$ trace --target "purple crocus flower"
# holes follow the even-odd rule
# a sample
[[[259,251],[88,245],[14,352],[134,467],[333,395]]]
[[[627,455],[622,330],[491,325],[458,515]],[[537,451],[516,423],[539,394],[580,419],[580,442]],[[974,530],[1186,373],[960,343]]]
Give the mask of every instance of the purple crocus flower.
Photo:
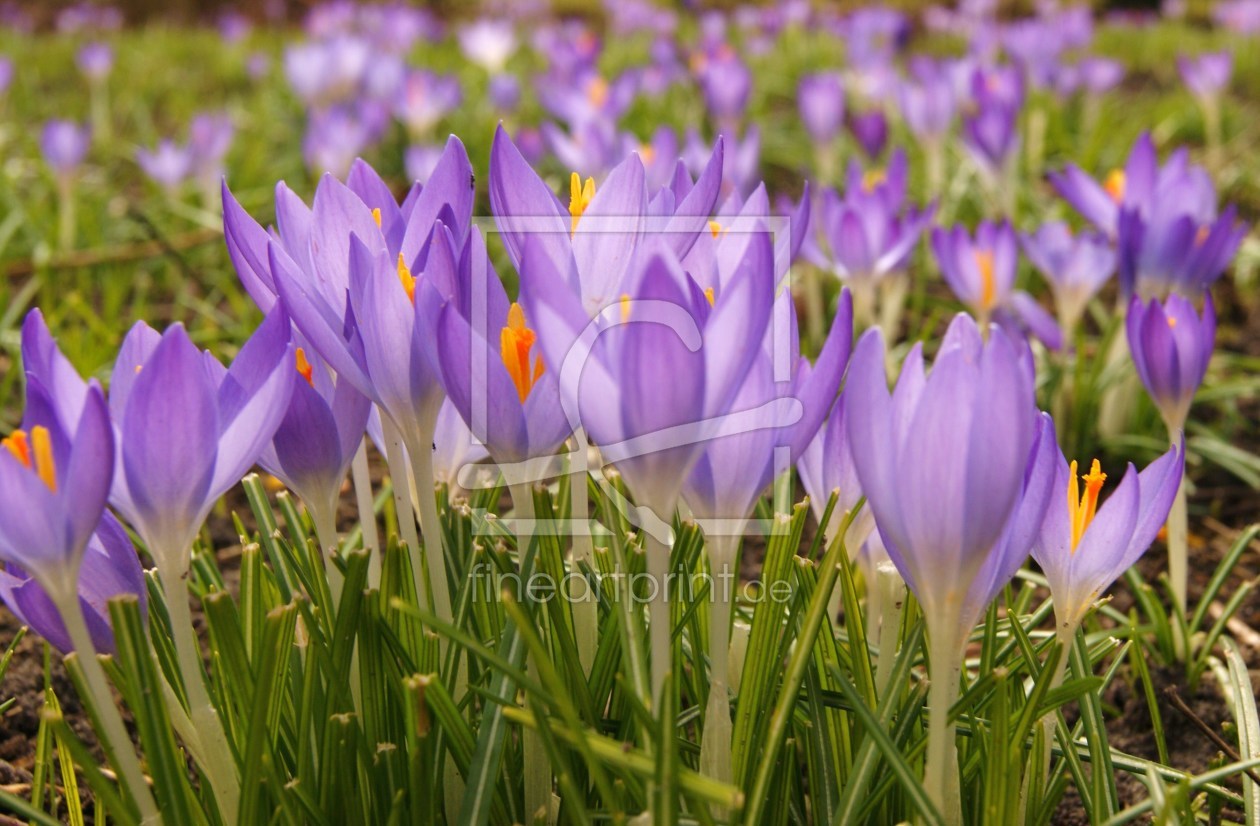
[[[354,160],[370,142],[370,134],[361,119],[343,107],[334,107],[327,110],[313,113],[303,143],[303,154],[309,168],[316,172],[342,176],[347,173]]]
[[[281,481],[304,501],[311,513],[334,514],[342,484],[367,427],[371,404],[350,382],[337,379],[318,355],[298,346],[295,351],[293,368],[301,377],[294,381],[288,406],[271,442],[258,459],[258,464]]]
[[[1152,298],[1148,304],[1135,295],[1130,302],[1126,325],[1129,348],[1138,374],[1172,434],[1183,429],[1195,394],[1202,383],[1214,348],[1216,325],[1214,305],[1210,293],[1206,296],[1202,316],[1197,313],[1192,302],[1174,292],[1163,304]]]
[[[941,142],[950,129],[958,108],[957,96],[951,77],[943,64],[922,57],[911,62],[911,77],[903,80],[897,87],[897,98],[903,118],[912,133],[921,140],[932,142]]]
[[[864,495],[857,473],[847,429],[849,393],[841,393],[824,425],[803,452],[797,462],[797,468],[803,486],[809,498],[814,517],[826,537],[834,538],[840,527]],[[844,539],[850,554],[855,556],[875,527],[874,518],[870,508],[863,507],[861,513],[855,516]],[[824,513],[833,492],[838,495],[829,525],[822,525]]]
[[[1028,258],[1046,279],[1053,293],[1060,327],[1066,336],[1070,337],[1090,301],[1115,271],[1116,255],[1107,239],[1099,233],[1082,233],[1074,235],[1065,222],[1052,222],[1042,225],[1035,234],[1021,235],[1021,242]]]
[[[897,52],[907,40],[910,30],[909,20],[902,12],[886,7],[872,6],[857,9],[843,21],[842,31],[850,61],[856,66],[886,65],[891,62]]]
[[[455,406],[448,397],[440,409],[434,436],[433,467],[435,483],[448,485],[450,497],[457,495],[466,487],[475,487],[475,485],[461,485],[460,480],[466,468],[487,458],[489,454],[482,443],[477,440]]]
[[[837,136],[844,119],[844,90],[842,77],[835,71],[808,75],[802,78],[798,87],[798,104],[802,122],[816,144],[827,144]]]
[[[1246,233],[1245,225],[1237,221],[1233,205],[1218,213],[1215,189],[1206,171],[1190,163],[1183,147],[1160,166],[1149,133],[1137,141],[1124,168],[1111,171],[1102,185],[1071,164],[1062,173],[1051,173],[1050,180],[1060,194],[1091,222],[1117,241],[1119,273],[1125,294],[1136,293],[1144,297],[1164,294],[1171,289],[1196,298],[1227,268]]]
[[[933,230],[931,244],[944,277],[954,294],[984,323],[993,320],[1022,336],[1026,330],[1054,350],[1062,347],[1062,332],[1052,317],[1028,294],[1014,289],[1018,257],[1017,238],[1009,222],[995,224],[986,221],[979,224],[973,238],[963,226],[955,226],[952,230],[939,227]]]
[[[174,191],[187,180],[192,170],[193,156],[189,147],[180,146],[170,139],[162,139],[154,150],[140,148],[136,152],[136,160],[144,174],[167,191]]]
[[[1111,239],[1119,239],[1122,213],[1127,213],[1124,242],[1119,244],[1121,280],[1127,290],[1149,286],[1155,290],[1168,288],[1170,282],[1194,295],[1222,273],[1245,233],[1235,221],[1233,207],[1218,215],[1216,193],[1210,177],[1201,167],[1190,163],[1185,148],[1176,151],[1160,166],[1151,136],[1145,132],[1136,142],[1123,168],[1112,169],[1101,184],[1074,164],[1048,176],[1052,185],[1079,213]]]
[[[1014,68],[977,69],[973,76],[971,92],[974,109],[964,117],[963,132],[965,143],[981,167],[994,177],[1002,176],[1019,144],[1018,119],[1024,100],[1022,75]]]
[[[1077,65],[1079,73],[1081,87],[1090,95],[1100,95],[1119,85],[1125,75],[1125,66],[1118,61],[1098,56],[1089,56],[1081,59]]]
[[[492,148],[490,171],[490,202],[511,260],[520,270],[527,241],[532,238],[547,250],[553,262],[564,262],[572,254],[575,268],[562,274],[574,278],[572,284],[591,316],[625,292],[623,284],[651,221],[660,240],[671,247],[677,256],[683,256],[708,225],[718,193],[723,162],[722,142],[716,144],[699,179],[694,184],[684,171],[673,180],[670,187],[648,196],[643,165],[638,156],[633,154],[616,167],[599,186],[575,172],[571,175],[568,207],[563,204],[524,159],[501,125]]]
[[[457,35],[460,47],[467,59],[486,70],[489,74],[499,74],[517,49],[517,38],[512,21],[482,18],[458,30]]]
[[[40,148],[46,163],[59,176],[65,177],[73,174],[86,156],[90,143],[90,133],[89,128],[71,121],[55,119],[46,122],[41,133]]]
[[[684,496],[694,515],[701,519],[746,520],[758,498],[777,473],[785,471],[803,455],[833,405],[848,358],[852,340],[853,308],[850,293],[843,291],[833,324],[815,365],[796,352],[789,354],[791,376],[775,376],[773,332],[768,338],[735,395],[730,413],[754,412],[746,426],[741,425],[737,432],[709,441],[684,486]],[[789,312],[792,346],[797,346],[794,312]],[[776,465],[780,448],[785,449],[783,466]],[[790,293],[785,291],[778,300],[790,304]],[[791,402],[790,410],[784,410],[782,402]]]
[[[83,75],[92,83],[99,83],[105,80],[113,69],[114,55],[112,48],[108,44],[101,42],[91,42],[83,46],[76,55],[76,62]]]
[[[181,572],[187,569],[191,545],[214,502],[239,481],[260,456],[283,420],[296,375],[288,316],[273,309],[228,369],[194,345],[181,325],[174,325],[161,335],[141,322],[131,329],[122,346],[111,378],[110,407],[119,435],[119,465],[110,500],[136,528],[161,570]]]
[[[820,244],[810,239],[805,248],[806,257],[818,266],[828,269],[861,292],[886,275],[902,270],[932,217],[933,208],[918,210],[905,207],[907,172],[905,153],[899,150],[893,154],[886,171],[864,172],[856,160],[851,161],[847,176],[847,186],[843,198],[833,190],[824,190],[817,225]]]
[[[107,603],[117,596],[130,595],[138,598],[142,615],[147,614],[146,583],[138,555],[124,528],[110,512],[105,511],[98,526],[87,543],[78,575],[78,597],[94,648],[97,653],[114,653],[115,645]],[[28,626],[63,653],[73,651],[73,645],[57,607],[39,581],[18,564],[10,562],[0,567],[0,598],[21,623]]]
[[[747,128],[742,137],[732,134],[720,136],[724,144],[721,193],[724,197],[736,192],[741,195],[747,194],[760,182],[760,131],[756,123]],[[694,175],[700,175],[707,166],[712,156],[710,147],[693,128],[687,130],[682,154],[688,168]]]
[[[201,113],[193,117],[189,130],[188,150],[192,156],[193,175],[204,184],[215,184],[222,177],[224,160],[231,146],[234,135],[234,127],[230,116],[225,113]]]
[[[751,93],[753,80],[751,71],[731,47],[724,45],[698,58],[695,64],[698,82],[703,93],[709,114],[719,123],[729,127],[737,123],[744,113]]]
[[[422,303],[431,236],[449,231],[460,249],[470,221],[474,191],[472,171],[462,144],[454,137],[424,188],[416,185],[401,207],[390,190],[368,165],[357,161],[345,185],[326,175],[317,189],[311,209],[282,184],[276,188],[278,233],[274,238],[254,223],[225,190],[225,230],[234,264],[252,297],[262,308],[274,304],[278,295],[301,333],[338,376],[374,401],[399,430],[414,464],[427,469],[433,431],[444,394],[428,352],[432,335]],[[441,284],[441,295],[450,295],[450,285]]]
[[[399,90],[394,106],[394,114],[406,127],[413,137],[427,135],[443,117],[460,105],[463,95],[458,78],[439,74],[425,70],[414,70],[409,72]]]
[[[724,414],[762,346],[774,295],[774,256],[767,232],[735,234],[736,247],[720,257],[724,287],[711,306],[705,292],[685,273],[671,250],[663,244],[638,257],[619,290],[591,311],[573,284],[573,259],[555,259],[536,235],[528,240],[522,272],[522,300],[527,318],[535,319],[545,362],[556,366],[561,393],[570,422],[581,425],[623,475],[641,504],[649,506],[661,519],[667,519],[706,440],[714,436]],[[668,369],[668,381],[661,383],[660,370]]]
[[[425,301],[426,311],[431,314],[432,358],[446,394],[477,439],[486,446],[490,456],[499,463],[518,462],[551,454],[573,431],[561,408],[556,368],[548,369],[537,345],[538,335],[519,303],[509,303],[504,287],[491,265],[480,232],[473,227],[466,251],[455,250],[449,236],[436,237],[430,255],[429,277],[422,289],[434,292]],[[433,284],[444,280],[452,285],[453,291],[444,297]]]
[[[58,608],[73,604],[79,590],[81,566],[91,538],[101,521],[114,472],[115,442],[108,409],[101,389],[95,382],[82,384],[79,409],[63,417],[49,388],[35,373],[27,372],[27,407],[22,428],[0,442],[0,560],[19,567],[11,575],[32,575]]]
[[[869,330],[857,344],[846,389],[850,396],[848,432],[858,476],[888,555],[924,608],[937,678],[945,676],[936,699],[949,700],[958,689],[953,679],[960,667],[963,643],[985,609],[1020,567],[1034,542],[1051,497],[1055,454],[1050,417],[1035,411],[1030,358],[998,328],[992,328],[986,342],[970,317],[959,315],[947,333],[930,374],[925,375],[920,346],[910,351],[892,396],[886,389],[882,333]],[[930,788],[943,786],[949,769],[934,762],[952,760],[952,733],[945,719],[937,719],[937,756],[926,769]]]
[[[1174,444],[1170,450],[1139,473],[1130,462],[1118,487],[1099,505],[1101,491],[1107,477],[1095,459],[1088,473],[1078,476],[1077,461],[1068,462],[1059,454],[1053,491],[1066,491],[1068,495],[1052,495],[1032,555],[1048,579],[1060,636],[1072,636],[1094,601],[1140,557],[1153,542],[1169,514],[1184,472],[1184,444]]]
[[[876,159],[882,154],[887,143],[888,135],[888,125],[887,120],[882,110],[878,108],[860,112],[851,112],[847,122],[848,130],[869,159]]]
[[[1031,360],[1025,348],[994,326],[985,341],[972,318],[959,314],[948,330],[931,372],[925,375],[920,345],[916,344],[904,363],[894,393],[887,392],[882,332],[870,329],[857,344],[846,385],[849,439],[859,480],[889,557],[922,604],[934,655],[931,664],[937,679],[958,673],[964,641],[987,606],[1025,560],[1039,530],[1051,496],[1056,454],[1049,417],[1036,411]],[[937,699],[953,697],[958,685],[951,678],[943,680]],[[929,785],[942,786],[941,767],[928,766]],[[940,742],[937,760],[948,760],[953,751]],[[952,735],[947,726],[937,733],[952,744]]]
[[[487,93],[491,102],[497,111],[505,113],[514,112],[520,104],[521,94],[520,80],[515,75],[507,73],[492,76],[487,86]]]
[[[409,146],[404,153],[404,167],[408,178],[414,181],[428,180],[432,175],[444,152],[444,147],[437,145],[421,145]]]
[[[14,69],[12,60],[6,57],[0,57],[0,96],[7,92],[12,82],[14,74]]]
[[[1217,98],[1223,90],[1227,88],[1231,78],[1233,63],[1232,51],[1225,50],[1196,56],[1178,55],[1177,66],[1183,81],[1191,92],[1198,98],[1208,100]]]

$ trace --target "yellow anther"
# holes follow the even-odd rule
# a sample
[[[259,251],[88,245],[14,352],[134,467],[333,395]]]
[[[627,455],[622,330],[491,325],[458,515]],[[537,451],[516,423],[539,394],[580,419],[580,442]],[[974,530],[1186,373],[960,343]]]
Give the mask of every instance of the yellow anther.
[[[415,280],[405,261],[403,254],[401,252],[398,257],[397,270],[399,279],[406,292],[409,301],[414,302],[415,284]]]
[[[1127,180],[1125,170],[1116,168],[1109,173],[1104,182],[1103,188],[1116,204],[1121,202],[1125,196]]]
[[[588,82],[586,90],[588,100],[595,108],[602,108],[608,100],[609,94],[609,86],[606,80],[600,77],[596,76]]]
[[[862,180],[862,188],[867,194],[886,181],[886,174],[884,170],[880,169],[874,169],[865,173]]]
[[[575,233],[579,220],[589,206],[595,195],[595,183],[593,178],[588,177],[584,184],[577,172],[572,172],[570,182],[571,193],[570,197],[569,210],[572,219],[571,228],[571,235]]]
[[[1095,517],[1099,495],[1107,477],[1102,471],[1098,459],[1093,459],[1089,473],[1079,477],[1085,486],[1084,493],[1080,492],[1077,474],[1078,466],[1076,460],[1070,464],[1068,487],[1068,509],[1071,532],[1071,543],[1070,550],[1074,553],[1085,532]]]
[[[644,143],[639,146],[638,153],[642,161],[645,165],[649,165],[653,163],[656,152],[655,148],[650,144]]]
[[[4,448],[27,468],[32,468],[32,462],[29,441],[24,430],[16,430],[8,437],[0,441],[0,447]]]
[[[622,294],[619,301],[620,306],[621,322],[626,323],[630,317],[632,304],[632,300],[629,294]]]
[[[526,326],[523,310],[515,301],[508,311],[508,325],[501,330],[501,358],[517,390],[520,402],[525,402],[535,384],[544,372],[544,365],[541,358],[535,358],[531,367],[530,355],[537,338],[535,332]]]
[[[722,233],[723,229],[722,225],[718,222],[714,220],[710,220],[708,223],[708,227],[712,235],[715,239]]]
[[[711,307],[715,305],[715,291],[713,287],[709,287],[704,290],[704,294],[708,302]]]
[[[1171,315],[1166,316],[1167,323],[1170,329],[1176,327],[1177,321],[1176,317]]]
[[[49,430],[42,426],[34,426],[28,434],[22,430],[17,430],[8,437],[0,441],[0,445],[26,467],[35,471],[39,477],[51,491],[57,492],[56,469]]]
[[[382,225],[382,217],[380,208],[373,208],[371,212],[374,221],[379,229]]]
[[[305,353],[304,348],[298,347],[295,354],[297,372],[305,379],[310,386],[314,387],[313,376],[313,367],[310,363]]]
[[[975,262],[980,275],[981,283],[980,308],[984,312],[990,310],[996,302],[997,292],[994,270],[994,256],[992,252],[987,250],[981,250],[974,253]]]

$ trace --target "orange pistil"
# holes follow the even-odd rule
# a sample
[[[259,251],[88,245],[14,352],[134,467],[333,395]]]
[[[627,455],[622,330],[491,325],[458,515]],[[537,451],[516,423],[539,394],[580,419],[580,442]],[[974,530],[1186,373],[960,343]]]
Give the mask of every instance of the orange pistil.
[[[1070,466],[1067,496],[1069,517],[1071,528],[1071,552],[1074,553],[1086,530],[1092,522],[1096,513],[1099,495],[1107,477],[1102,471],[1098,460],[1094,459],[1088,474],[1081,476],[1080,480],[1084,482],[1085,488],[1084,493],[1079,493],[1077,470],[1077,462],[1073,461]]]
[[[297,347],[295,355],[297,372],[304,378],[311,387],[314,387],[313,376],[313,367],[308,360],[303,347]]]
[[[606,80],[597,76],[590,80],[587,85],[586,92],[589,103],[596,108],[602,108],[608,100],[609,94],[609,86]]]
[[[723,229],[722,225],[718,222],[711,219],[708,223],[708,227],[712,235],[715,239],[722,233]]]
[[[996,286],[994,270],[994,256],[991,251],[984,250],[974,252],[975,262],[980,274],[981,282],[980,308],[984,313],[991,309],[996,301]]]
[[[1108,175],[1104,181],[1103,188],[1116,204],[1120,203],[1123,199],[1125,194],[1127,180],[1125,171],[1118,168],[1112,170]]]
[[[576,171],[571,174],[570,187],[571,192],[569,210],[572,219],[571,228],[571,235],[575,233],[579,220],[589,206],[595,195],[595,183],[593,178],[588,177],[584,184]]]
[[[501,330],[501,358],[517,390],[520,402],[524,404],[534,385],[544,373],[544,366],[541,358],[535,358],[531,369],[530,355],[537,338],[536,333],[526,326],[523,310],[515,301],[509,309],[507,326]]]
[[[397,267],[398,276],[406,292],[409,301],[414,303],[414,297],[416,282],[405,261],[403,254],[399,253]]]
[[[51,491],[57,492],[55,460],[53,456],[49,431],[45,427],[37,426],[32,428],[29,434],[22,430],[17,430],[8,437],[0,441],[0,445],[26,467],[35,471],[40,478]]]

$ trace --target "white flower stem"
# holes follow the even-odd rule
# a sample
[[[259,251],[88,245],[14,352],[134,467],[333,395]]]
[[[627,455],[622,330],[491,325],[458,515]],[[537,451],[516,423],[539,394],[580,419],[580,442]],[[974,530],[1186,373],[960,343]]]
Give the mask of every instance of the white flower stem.
[[[352,475],[361,527],[363,547],[369,552],[368,587],[374,589],[380,586],[382,565],[379,549],[379,543],[367,450],[367,442],[365,438],[360,444],[352,462]]]
[[[409,493],[410,477],[407,465],[405,448],[400,432],[387,415],[382,415],[383,432],[386,443],[387,461],[390,476],[397,520],[402,540],[407,546],[412,559],[413,584],[415,589],[418,607],[424,609],[429,607],[428,593],[424,585],[423,567],[420,563],[420,543]]]
[[[739,536],[714,535],[709,543],[710,573],[710,606],[709,641],[710,685],[702,735],[699,767],[702,774],[724,783],[730,783],[732,779],[731,752],[733,731],[728,692],[730,631]]]
[[[433,471],[432,449],[433,427],[428,427],[407,446],[416,491],[421,531],[424,539],[424,559],[428,567],[429,583],[433,596],[433,611],[439,618],[449,621],[454,619],[445,557],[444,537],[436,503],[435,488],[436,482]],[[443,637],[439,643],[444,656],[447,644]]]
[[[55,597],[52,589],[46,589],[54,601],[68,633],[88,691],[104,731],[100,732],[110,745],[117,760],[120,777],[138,806],[142,823],[162,823],[160,814],[112,695],[103,670],[97,658],[76,588],[64,588]]]
[[[883,697],[891,677],[896,655],[902,615],[906,596],[906,585],[896,568],[891,562],[883,562],[875,566],[872,592],[877,595],[878,613],[872,611],[870,616],[878,616],[878,635],[879,650],[875,677],[876,697]]]
[[[188,567],[159,564],[158,571],[163,587],[173,640],[189,706],[189,716],[202,741],[206,758],[202,768],[218,799],[225,823],[236,823],[240,795],[239,778],[233,755],[222,722],[206,688],[201,649],[195,634],[188,602],[189,597],[186,585]],[[188,558],[188,553],[175,558]]]
[[[551,810],[552,786],[552,776],[551,767],[541,738],[536,730],[524,730],[522,735],[525,805],[527,820],[531,823],[540,811],[545,811],[548,824],[554,821]],[[535,517],[532,488],[528,482],[509,483],[514,508],[518,554],[523,565],[533,538]],[[527,662],[527,673],[531,680],[539,681],[539,674],[537,662],[531,658]],[[541,714],[545,713],[544,709],[536,707],[535,712]],[[534,705],[527,697],[525,706],[529,707]]]
[[[1184,471],[1167,520],[1167,543],[1169,558],[1169,580],[1176,608],[1182,617],[1186,615],[1188,580],[1188,520],[1187,479]],[[1179,660],[1188,657],[1187,643],[1181,621],[1173,623],[1174,633],[1174,644]],[[1180,450],[1184,422],[1165,421],[1171,444]]]
[[[307,503],[315,528],[316,536],[323,554],[323,566],[325,571],[334,610],[340,605],[344,583],[344,577],[332,558],[340,547],[335,515],[336,505],[317,505]]]
[[[672,620],[669,596],[670,545],[660,539],[651,531],[646,531],[646,569],[652,594],[649,604],[650,641],[651,649],[651,700],[653,709],[660,708],[666,675],[671,671],[672,649]]]
[[[593,540],[590,533],[589,502],[586,471],[570,471],[570,519],[579,526],[573,536],[573,551],[572,568],[575,579],[581,574],[583,564],[594,570]],[[571,602],[574,624],[576,645],[581,666],[584,673],[589,674],[594,661],[598,643],[598,604],[593,583],[589,583],[581,595],[574,595]]]
[[[961,822],[960,797],[956,742],[956,724],[949,719],[949,712],[958,696],[964,650],[962,642],[953,630],[947,617],[944,622],[929,623],[930,684],[929,689],[929,721],[924,786],[929,798],[938,808],[946,826],[958,826]]]

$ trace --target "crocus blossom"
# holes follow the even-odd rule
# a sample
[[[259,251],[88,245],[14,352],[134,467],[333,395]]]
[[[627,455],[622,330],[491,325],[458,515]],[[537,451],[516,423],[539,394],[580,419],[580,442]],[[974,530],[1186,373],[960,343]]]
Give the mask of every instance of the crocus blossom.
[[[1049,581],[1058,626],[1074,630],[1099,595],[1136,562],[1154,540],[1168,516],[1184,471],[1184,444],[1177,444],[1139,473],[1130,462],[1121,481],[1104,502],[1099,498],[1107,477],[1096,459],[1084,475],[1075,460],[1070,463],[1058,456],[1053,490],[1060,492],[1052,496],[1031,554]]]
[[[1052,427],[1035,409],[1030,362],[999,328],[991,328],[986,343],[972,318],[960,314],[949,328],[931,372],[926,374],[918,344],[907,358],[893,394],[886,389],[882,333],[869,330],[857,344],[846,387],[849,440],[858,477],[890,557],[924,607],[931,633],[944,633],[941,623],[950,623],[950,635],[971,629],[988,603],[1026,559],[1048,503],[1053,442],[1045,436]]]
[[[1221,51],[1194,56],[1178,55],[1177,66],[1183,81],[1191,92],[1199,98],[1210,99],[1217,97],[1228,85],[1231,77],[1233,65],[1233,54],[1229,51]]]
[[[1052,317],[1029,294],[1014,289],[1018,251],[1015,232],[1009,223],[994,224],[986,221],[979,224],[973,237],[961,225],[951,229],[935,228],[932,235],[932,246],[945,279],[956,296],[982,321],[993,320],[1022,335],[1024,331],[1030,332],[1053,350],[1062,346],[1062,333]]]
[[[287,315],[275,309],[245,345],[229,369],[194,345],[180,324],[160,335],[142,322],[133,327],[121,347],[110,382],[110,409],[119,434],[119,469],[115,476],[110,500],[136,528],[160,567],[180,571],[187,567],[191,544],[214,502],[239,481],[260,456],[282,421],[297,372]]]
[[[1088,304],[1115,271],[1115,252],[1105,237],[1098,233],[1085,232],[1074,234],[1064,222],[1051,222],[1041,226],[1036,233],[1021,235],[1021,243],[1028,258],[1047,280],[1053,294],[1059,324],[1065,335],[1070,336],[1083,315]]]
[[[114,472],[115,437],[103,393],[95,381],[85,384],[80,409],[64,419],[48,389],[36,375],[28,373],[26,410],[22,428],[0,441],[0,560],[17,565],[38,580],[59,606],[77,591],[83,556],[104,510]]]
[[[94,649],[100,653],[114,653],[115,645],[108,609],[108,601],[123,594],[138,598],[142,615],[147,612],[146,585],[139,557],[124,528],[112,514],[106,511],[86,546],[78,576],[78,596]],[[64,654],[75,649],[57,607],[41,583],[17,563],[7,563],[0,567],[0,598],[21,623],[28,626]]]
[[[1131,301],[1126,321],[1129,347],[1137,373],[1172,433],[1183,429],[1195,394],[1203,381],[1214,348],[1216,325],[1216,315],[1210,294],[1206,297],[1202,315],[1197,313],[1192,302],[1174,293],[1163,303],[1153,299],[1146,303],[1135,296]]]
[[[90,132],[87,127],[67,120],[54,119],[45,123],[40,138],[40,148],[46,163],[58,176],[66,176],[71,174],[79,167],[86,155],[90,144]]]

